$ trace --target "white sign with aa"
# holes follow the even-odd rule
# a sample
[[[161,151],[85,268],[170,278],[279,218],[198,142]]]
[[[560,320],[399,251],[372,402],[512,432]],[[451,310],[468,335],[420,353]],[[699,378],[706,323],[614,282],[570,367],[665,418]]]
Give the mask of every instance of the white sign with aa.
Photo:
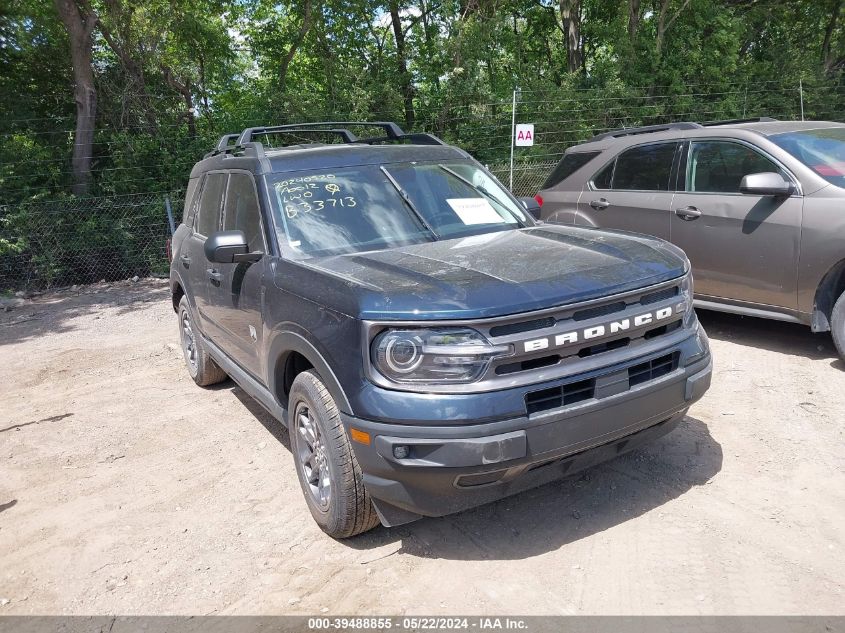
[[[534,124],[517,124],[515,127],[515,146],[533,146],[534,142]]]

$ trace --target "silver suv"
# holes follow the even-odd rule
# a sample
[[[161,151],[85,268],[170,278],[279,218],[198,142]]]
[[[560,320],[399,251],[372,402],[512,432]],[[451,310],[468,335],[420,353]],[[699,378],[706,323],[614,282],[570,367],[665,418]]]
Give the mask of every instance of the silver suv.
[[[832,122],[781,122],[769,118],[704,124],[682,123],[618,130],[601,134],[568,150],[537,196],[543,221],[627,230],[661,237],[684,249],[692,263],[697,307],[807,324],[816,332],[830,331],[840,355],[845,359],[845,124]]]

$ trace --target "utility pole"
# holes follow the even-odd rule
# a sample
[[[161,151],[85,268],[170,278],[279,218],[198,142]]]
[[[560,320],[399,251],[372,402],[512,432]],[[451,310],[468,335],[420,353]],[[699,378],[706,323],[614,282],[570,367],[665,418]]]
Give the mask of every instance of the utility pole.
[[[514,155],[515,133],[516,106],[517,102],[517,97],[519,90],[518,86],[513,89],[512,102],[512,118],[510,152],[509,186],[509,190],[512,190],[513,184],[513,171]]]

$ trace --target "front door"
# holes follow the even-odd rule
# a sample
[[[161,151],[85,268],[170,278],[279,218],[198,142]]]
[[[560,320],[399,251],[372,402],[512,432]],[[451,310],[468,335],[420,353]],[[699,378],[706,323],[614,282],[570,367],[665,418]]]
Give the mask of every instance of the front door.
[[[686,159],[684,191],[679,191],[673,200],[671,219],[671,241],[683,249],[692,263],[696,295],[704,299],[712,297],[790,310],[797,308],[797,272],[803,199],[798,193],[787,197],[748,195],[739,193],[740,182],[745,175],[763,172],[777,172],[787,179],[792,179],[778,164],[748,144],[725,140],[691,141]]]
[[[679,142],[672,141],[645,144],[633,147],[624,151],[612,162],[599,171],[586,187],[580,199],[576,223],[606,228],[620,229],[652,235],[665,239],[669,238],[670,210],[674,186],[673,167]]]
[[[260,351],[263,337],[262,305],[263,301],[263,275],[266,263],[266,257],[254,262],[246,262],[227,264],[214,263],[213,267],[220,280],[209,286],[209,313],[215,329],[219,334],[216,343],[240,366],[256,377],[260,376]],[[244,233],[250,252],[267,252],[253,176],[245,172],[231,172],[226,193],[223,217],[223,230],[239,230]]]
[[[211,338],[215,336],[213,321],[210,320],[209,285],[214,281],[208,277],[212,264],[205,258],[204,245],[207,237],[220,228],[223,199],[227,182],[227,174],[222,172],[213,172],[206,175],[202,187],[192,233],[187,239],[189,247],[182,257],[182,264],[189,269],[190,286],[194,291],[194,300],[200,329],[205,336]]]

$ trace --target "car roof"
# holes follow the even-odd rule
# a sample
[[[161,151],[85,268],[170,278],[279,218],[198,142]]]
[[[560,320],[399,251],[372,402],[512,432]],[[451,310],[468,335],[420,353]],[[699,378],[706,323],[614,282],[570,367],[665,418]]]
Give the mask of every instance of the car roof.
[[[836,122],[826,121],[766,121],[764,122],[751,122],[727,124],[710,126],[709,129],[738,129],[752,131],[766,136],[775,134],[798,131],[836,127],[845,127],[845,124]]]
[[[840,127],[845,127],[843,123],[824,121],[784,121],[769,120],[765,121],[730,121],[722,123],[697,124],[688,122],[638,128],[631,128],[627,134],[621,133],[614,137],[611,132],[598,135],[568,149],[566,153],[586,151],[601,151],[611,148],[618,148],[660,141],[692,138],[724,136],[726,131],[735,132],[739,137],[753,134],[768,136],[783,133],[805,130]]]

